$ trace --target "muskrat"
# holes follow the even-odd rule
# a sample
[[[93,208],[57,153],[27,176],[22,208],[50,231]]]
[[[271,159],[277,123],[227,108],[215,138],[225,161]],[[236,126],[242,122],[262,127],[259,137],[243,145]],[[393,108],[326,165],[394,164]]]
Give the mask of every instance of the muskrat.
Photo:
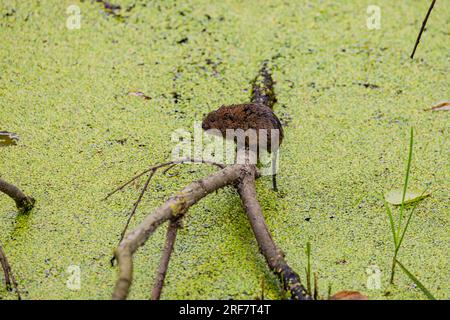
[[[226,106],[222,106],[218,109],[209,113],[204,119],[202,123],[203,130],[218,129],[223,137],[226,137],[226,130],[230,129],[234,130],[241,129],[245,131],[251,129],[259,130],[260,129],[267,129],[267,148],[264,149],[270,153],[277,150],[281,144],[283,139],[283,130],[280,121],[270,108],[264,104],[256,103],[247,103],[243,104],[239,104]],[[277,129],[279,136],[277,145],[272,146],[271,135],[271,130]]]
[[[278,155],[278,151],[283,139],[283,129],[280,121],[272,110],[274,105],[277,101],[274,89],[274,82],[268,68],[268,61],[265,61],[257,76],[253,79],[252,86],[251,102],[249,103],[222,106],[218,109],[209,113],[204,119],[202,123],[203,130],[217,129],[223,138],[229,138],[226,133],[227,129],[235,130],[242,129],[244,132],[250,129],[256,130],[257,138],[256,145],[250,145],[251,139],[245,136],[245,147],[256,151],[258,159],[260,155],[260,148],[264,148],[269,153],[275,152],[272,156],[272,184],[273,190],[277,191],[276,178],[276,160]],[[266,142],[260,140],[261,129],[266,129]],[[272,141],[272,134],[277,132],[278,141]],[[233,136],[236,143],[238,141],[237,137]]]
[[[246,136],[245,145],[246,149],[251,147],[256,152],[259,159],[261,147],[271,154],[274,150],[272,157],[272,189],[277,192],[276,171],[276,160],[278,155],[278,151],[283,139],[283,131],[281,123],[278,118],[269,107],[263,104],[255,103],[240,104],[227,106],[222,106],[218,109],[209,113],[204,119],[202,123],[203,130],[216,129],[221,133],[222,137],[227,137],[227,129],[235,130],[240,129],[244,131],[251,129],[259,130],[260,129],[266,129],[266,135],[267,139],[265,143],[260,144],[261,132],[256,131],[257,139],[256,146],[249,145],[249,141]],[[272,130],[278,130],[278,140],[274,146],[272,140]],[[236,143],[237,137],[233,136]]]

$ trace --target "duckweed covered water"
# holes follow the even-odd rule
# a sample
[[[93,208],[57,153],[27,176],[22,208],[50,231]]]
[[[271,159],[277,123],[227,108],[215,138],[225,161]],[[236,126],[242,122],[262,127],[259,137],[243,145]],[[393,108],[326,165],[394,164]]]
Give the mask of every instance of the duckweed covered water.
[[[406,276],[398,272],[395,286],[388,286],[393,244],[380,194],[387,190],[401,187],[407,158],[409,127],[415,127],[415,147],[410,186],[420,189],[430,185],[432,196],[420,202],[399,258],[438,298],[449,298],[448,231],[449,209],[448,114],[422,111],[434,103],[448,98],[449,76],[448,44],[450,7],[437,2],[413,61],[408,58],[429,3],[421,1],[377,1],[381,9],[381,29],[372,31],[366,27],[367,7],[372,1],[313,2],[309,1],[183,1],[120,1],[120,17],[106,14],[100,3],[47,0],[33,2],[0,0],[0,129],[20,134],[19,145],[0,149],[0,173],[3,178],[18,185],[39,201],[30,215],[17,215],[14,202],[0,194],[0,242],[4,246],[25,299],[109,299],[113,288],[117,270],[108,263],[140,185],[134,185],[105,202],[100,200],[113,188],[146,166],[170,159],[172,149],[171,132],[180,128],[193,131],[193,123],[221,105],[249,101],[249,84],[264,59],[272,59],[278,100],[274,110],[285,124],[285,139],[282,147],[278,194],[271,191],[269,177],[258,181],[259,199],[274,239],[285,252],[288,261],[304,278],[306,241],[312,242],[312,268],[319,273],[321,293],[325,295],[330,284],[333,292],[344,289],[361,291],[373,299],[420,299],[425,298]],[[227,188],[203,200],[191,210],[177,241],[162,299],[253,299],[261,295],[261,279],[265,281],[265,297],[279,299],[279,286],[261,256],[235,191]],[[174,177],[156,176],[133,222],[133,227],[173,192],[216,169],[197,165],[173,168]],[[148,299],[165,233],[163,229],[157,231],[135,257],[135,278],[130,299]],[[67,7],[73,3],[81,9],[81,29],[66,29]],[[81,267],[81,290],[69,290],[70,265]],[[367,289],[368,271],[381,271],[381,289]],[[0,298],[16,298],[0,287]],[[150,100],[127,94],[142,91]]]

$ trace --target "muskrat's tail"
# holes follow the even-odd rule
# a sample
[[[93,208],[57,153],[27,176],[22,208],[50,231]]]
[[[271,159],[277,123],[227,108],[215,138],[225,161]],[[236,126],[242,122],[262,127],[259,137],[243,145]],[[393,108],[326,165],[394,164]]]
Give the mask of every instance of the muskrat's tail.
[[[258,74],[255,78],[252,83],[252,90],[251,103],[259,103],[267,106],[273,109],[273,105],[277,102],[274,90],[274,82],[271,74],[268,68],[268,62],[266,59],[263,63],[262,68],[259,70]]]

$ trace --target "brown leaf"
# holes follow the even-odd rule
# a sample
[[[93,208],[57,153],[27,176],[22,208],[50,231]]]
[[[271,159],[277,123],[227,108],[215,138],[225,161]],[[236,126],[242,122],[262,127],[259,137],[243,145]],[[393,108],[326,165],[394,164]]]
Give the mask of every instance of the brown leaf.
[[[4,131],[0,131],[0,146],[4,146],[17,145],[18,139],[19,141],[19,137],[17,134],[9,132]]]
[[[433,106],[429,109],[426,110],[431,111],[450,111],[450,100],[446,100],[448,101],[442,101]]]
[[[362,294],[357,291],[348,291],[344,290],[337,293],[330,297],[329,300],[368,300],[368,297]]]
[[[151,97],[146,95],[142,92],[137,91],[133,91],[128,93],[129,96],[135,96],[144,98],[146,100],[150,100],[151,98]]]

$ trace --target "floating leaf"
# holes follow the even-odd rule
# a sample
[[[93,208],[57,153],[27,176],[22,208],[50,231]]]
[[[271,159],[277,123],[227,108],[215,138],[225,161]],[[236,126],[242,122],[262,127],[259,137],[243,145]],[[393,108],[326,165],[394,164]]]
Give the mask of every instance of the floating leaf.
[[[135,92],[129,92],[128,95],[131,96],[135,96],[144,98],[146,100],[150,100],[151,98],[151,97],[146,95],[142,92],[137,91]]]
[[[17,134],[9,132],[4,131],[0,131],[0,146],[5,146],[16,145],[19,139],[19,137]]]
[[[404,205],[405,204],[409,204],[423,199],[429,196],[431,193],[427,192],[419,191],[412,190],[414,191],[407,191],[405,195]],[[402,189],[396,189],[388,192],[384,196],[386,201],[391,204],[396,205],[401,205],[402,203],[403,191]]]
[[[433,111],[450,111],[450,100],[446,100],[448,101],[442,101],[436,104],[429,109],[426,110]]]
[[[368,297],[364,295],[357,291],[341,291],[328,298],[331,300],[368,300]]]

